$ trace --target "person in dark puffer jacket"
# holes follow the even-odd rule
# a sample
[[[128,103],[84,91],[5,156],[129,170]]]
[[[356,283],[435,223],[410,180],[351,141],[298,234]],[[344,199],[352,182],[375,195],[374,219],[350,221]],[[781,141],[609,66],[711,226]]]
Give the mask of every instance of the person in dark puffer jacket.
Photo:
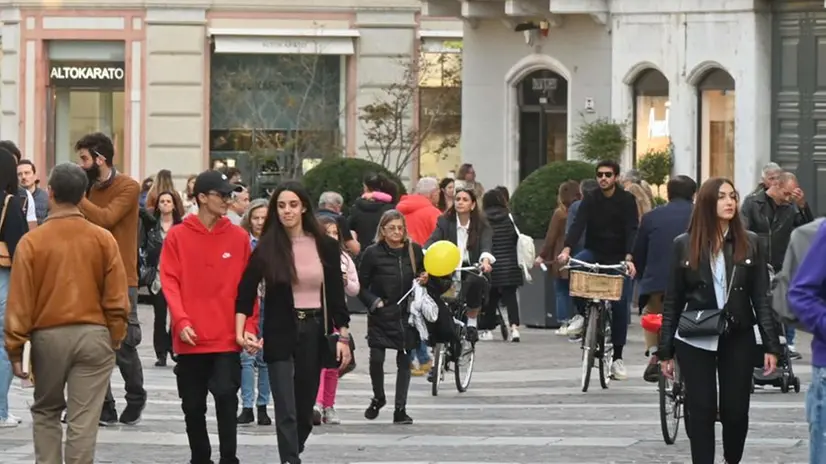
[[[359,267],[360,299],[368,309],[368,345],[370,349],[369,369],[374,396],[364,415],[369,420],[375,419],[386,404],[383,369],[386,350],[396,350],[397,373],[396,378],[395,405],[393,420],[394,424],[412,424],[412,420],[406,413],[406,401],[411,377],[409,351],[418,346],[420,342],[418,331],[409,324],[409,313],[410,295],[398,305],[397,303],[411,288],[416,277],[425,282],[427,276],[424,272],[422,248],[408,238],[404,217],[398,210],[390,210],[382,214],[375,237],[375,243],[364,250]]]
[[[494,328],[496,324],[497,309],[500,303],[506,307],[510,325],[509,340],[513,342],[520,342],[519,327],[520,323],[517,290],[524,282],[523,272],[518,263],[517,252],[518,235],[511,219],[507,198],[499,187],[484,194],[482,202],[487,219],[493,232],[492,247],[492,253],[497,258],[492,267],[491,278],[491,286],[488,301],[483,310],[483,328],[488,329]],[[489,339],[493,336],[480,334],[480,339]]]
[[[349,210],[348,224],[351,231],[356,233],[356,238],[360,245],[360,249],[364,250],[374,242],[378,225],[383,213],[395,207],[397,199],[390,190],[395,190],[395,186],[391,186],[392,182],[382,175],[370,173],[365,176],[363,181],[364,187],[364,194],[356,200]]]

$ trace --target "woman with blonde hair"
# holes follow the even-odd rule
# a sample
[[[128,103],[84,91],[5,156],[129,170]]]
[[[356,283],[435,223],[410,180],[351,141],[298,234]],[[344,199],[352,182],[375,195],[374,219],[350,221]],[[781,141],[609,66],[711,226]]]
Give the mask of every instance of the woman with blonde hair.
[[[369,369],[373,392],[373,397],[363,416],[369,420],[377,419],[380,411],[386,404],[384,385],[384,366],[386,349],[395,350],[397,370],[395,392],[394,424],[412,424],[413,420],[406,414],[406,404],[411,377],[409,352],[420,344],[419,332],[409,324],[409,298],[402,299],[412,287],[415,278],[424,283],[427,277],[423,265],[423,252],[421,246],[409,239],[404,216],[398,210],[392,209],[382,213],[374,242],[362,252],[359,268],[360,291],[359,297],[368,309],[368,323]]]
[[[638,217],[640,221],[643,215],[652,210],[652,203],[645,188],[638,184],[632,184],[627,187],[628,192],[632,194],[635,198],[638,211]]]
[[[198,176],[195,174],[191,174],[187,179],[185,189],[181,192],[179,194],[181,197],[184,209],[188,214],[193,207],[197,208],[197,203],[193,191],[195,180]]]

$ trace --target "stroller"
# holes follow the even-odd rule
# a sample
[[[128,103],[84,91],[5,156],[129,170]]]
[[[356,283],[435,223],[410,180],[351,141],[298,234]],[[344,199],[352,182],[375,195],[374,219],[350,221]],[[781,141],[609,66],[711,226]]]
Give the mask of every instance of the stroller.
[[[777,363],[777,369],[771,374],[767,376],[763,374],[763,367],[755,367],[752,379],[751,392],[753,393],[756,386],[771,386],[780,388],[782,393],[787,393],[793,388],[795,393],[799,393],[801,386],[800,379],[794,373],[792,362],[785,335],[785,326],[776,320],[775,326],[781,336],[779,337],[781,345],[781,354],[778,358]],[[769,274],[772,292],[776,284],[775,273],[771,265],[769,265]],[[761,360],[765,353],[764,346],[758,345],[759,350],[757,354]]]

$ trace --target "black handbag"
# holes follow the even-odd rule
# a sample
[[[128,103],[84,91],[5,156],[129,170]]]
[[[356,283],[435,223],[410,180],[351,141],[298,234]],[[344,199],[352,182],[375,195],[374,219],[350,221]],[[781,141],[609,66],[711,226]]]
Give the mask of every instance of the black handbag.
[[[330,333],[329,328],[328,310],[327,306],[326,291],[326,282],[322,282],[322,301],[324,324],[324,343],[322,347],[322,367],[331,369],[340,368],[340,362],[337,357],[337,346],[339,339],[339,334],[334,333]]]
[[[727,305],[734,277],[736,273],[736,267],[734,267],[726,292],[724,307],[721,309],[706,309],[686,310],[682,312],[678,324],[678,332],[680,337],[685,338],[692,338],[712,336],[719,336],[725,334],[728,329],[728,320],[725,309],[725,305]]]

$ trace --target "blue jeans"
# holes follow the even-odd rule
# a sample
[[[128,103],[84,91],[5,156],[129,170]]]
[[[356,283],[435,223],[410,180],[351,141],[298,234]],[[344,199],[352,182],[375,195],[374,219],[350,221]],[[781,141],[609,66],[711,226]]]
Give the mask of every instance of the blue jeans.
[[[5,349],[5,339],[4,330],[7,299],[9,288],[10,270],[5,268],[0,268],[0,419],[4,419],[8,418],[9,410],[9,392],[13,377],[12,367]]]
[[[426,343],[421,342],[417,348],[413,349],[410,353],[410,360],[411,362],[418,359],[420,365],[430,362],[430,357]]]
[[[794,327],[788,326],[787,326],[785,330],[785,334],[786,340],[787,345],[794,345],[796,336],[796,331]]]
[[[567,279],[556,278],[554,281],[556,309],[556,317],[558,322],[568,321],[573,315],[571,314],[572,300],[569,293],[570,291],[570,281]]]
[[[612,343],[614,347],[614,352],[617,357],[621,357],[622,348],[626,344],[630,313],[629,301],[633,291],[633,283],[630,279],[626,277],[624,282],[622,296],[619,301],[611,302],[611,310],[612,316],[611,327]],[[596,259],[590,250],[585,249],[576,254],[573,258],[586,262],[593,263]],[[576,297],[575,301],[581,314],[584,314],[584,310],[585,300]],[[618,263],[600,263],[608,265]]]
[[[811,384],[808,390],[806,398],[806,416],[809,424],[810,458],[809,463],[820,463],[826,461],[826,368],[812,366],[811,379]]]
[[[256,406],[265,406],[269,404],[270,388],[267,364],[263,360],[263,352],[259,351],[255,356],[245,352],[241,352],[241,395],[243,408],[252,408],[254,399]],[[257,387],[258,392],[256,398],[255,391],[256,387],[255,370],[256,366],[258,370]]]

